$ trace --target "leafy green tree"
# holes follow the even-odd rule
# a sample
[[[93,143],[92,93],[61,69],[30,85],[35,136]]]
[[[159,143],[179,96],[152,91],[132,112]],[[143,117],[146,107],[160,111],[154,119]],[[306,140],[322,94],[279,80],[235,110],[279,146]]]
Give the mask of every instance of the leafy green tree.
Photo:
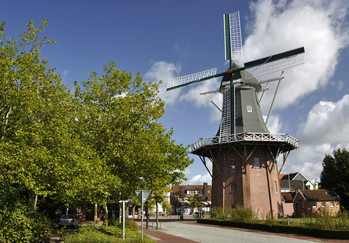
[[[349,152],[345,149],[338,149],[333,151],[333,155],[326,155],[323,161],[323,170],[321,173],[321,184],[320,182],[321,187],[327,189],[335,191],[341,199],[341,205],[347,210],[349,210]]]
[[[92,151],[81,143],[79,136],[76,132],[75,109],[75,101],[67,89],[62,83],[60,75],[56,73],[54,69],[50,68],[47,61],[41,57],[41,48],[45,45],[55,43],[42,36],[48,21],[44,20],[39,28],[35,27],[33,21],[28,22],[26,32],[20,32],[19,40],[7,38],[4,32],[5,24],[1,24],[0,33],[0,86],[1,90],[0,97],[0,157],[2,162],[0,166],[1,178],[8,183],[22,185],[30,191],[35,198],[32,205],[36,208],[37,200],[39,196],[43,197],[52,196],[68,205],[77,198],[75,193],[81,189],[75,187],[76,178],[80,178],[84,164],[91,156]]]
[[[189,197],[189,206],[192,210],[193,214],[194,213],[194,209],[198,209],[199,213],[200,217],[201,216],[202,208],[204,205],[205,197],[203,195],[199,194],[194,194]]]
[[[105,176],[112,179],[115,185],[113,189],[106,187],[104,191],[99,198],[99,202],[111,196],[116,197],[121,191],[124,199],[131,197],[135,189],[149,189],[156,191],[171,183],[177,183],[184,179],[184,169],[193,161],[188,156],[187,148],[182,145],[177,145],[171,140],[172,130],[168,132],[157,120],[164,114],[164,102],[157,97],[158,89],[158,84],[144,82],[138,73],[135,77],[130,73],[116,69],[116,64],[112,62],[104,67],[104,74],[100,76],[96,72],[91,73],[88,81],[82,82],[82,88],[76,83],[75,94],[76,99],[80,101],[80,115],[78,119],[79,127],[83,127],[82,132],[86,144],[95,150],[98,156],[104,162]]]

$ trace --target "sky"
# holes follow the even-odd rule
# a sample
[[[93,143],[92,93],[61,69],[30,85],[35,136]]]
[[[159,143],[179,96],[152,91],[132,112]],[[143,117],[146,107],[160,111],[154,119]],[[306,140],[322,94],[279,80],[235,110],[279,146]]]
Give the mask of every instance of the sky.
[[[349,149],[349,85],[348,81],[349,53],[349,0],[262,0],[244,1],[222,0],[213,1],[205,0],[135,0],[123,1],[101,0],[50,1],[32,0],[2,1],[0,8],[0,22],[6,21],[5,35],[16,38],[20,30],[25,30],[25,24],[32,19],[37,26],[44,19],[49,19],[49,27],[44,33],[49,39],[56,38],[57,44],[43,48],[43,57],[49,60],[49,65],[62,75],[63,83],[72,88],[74,81],[80,82],[88,79],[88,72],[103,73],[103,66],[112,61],[116,63],[117,68],[135,74],[139,72],[145,81],[153,82],[164,81],[160,86],[160,97],[166,101],[166,115],[159,121],[168,129],[174,128],[173,140],[186,146],[192,144],[200,138],[215,136],[219,126],[221,114],[200,92],[217,89],[221,80],[215,79],[172,91],[166,92],[166,80],[176,77],[190,74],[217,67],[219,72],[223,72],[229,67],[224,57],[224,41],[223,14],[240,11],[243,47],[243,62],[249,61],[304,46],[305,50],[305,64],[286,70],[277,95],[272,113],[267,125],[272,133],[288,133],[300,140],[299,149],[291,152],[281,173],[301,172],[308,180],[319,181],[324,157],[339,148]],[[198,156],[190,155],[195,161],[185,172],[188,179],[182,184],[201,184],[205,182],[211,183],[211,178]],[[267,115],[276,84],[270,84],[269,90],[265,94],[261,104],[262,114]],[[221,106],[222,96],[216,93],[208,97]]]

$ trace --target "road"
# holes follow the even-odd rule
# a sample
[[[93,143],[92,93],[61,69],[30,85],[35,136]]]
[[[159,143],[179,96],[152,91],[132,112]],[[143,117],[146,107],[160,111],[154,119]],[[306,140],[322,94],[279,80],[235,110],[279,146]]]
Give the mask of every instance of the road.
[[[200,224],[193,220],[187,220],[181,221],[177,219],[172,219],[168,220],[160,220],[161,224],[161,229],[157,230],[151,230],[154,221],[150,223],[149,231],[145,232],[149,235],[154,233],[152,238],[158,242],[197,242],[210,243],[214,242],[223,243],[227,242],[242,243],[259,243],[263,242],[272,243],[298,243],[321,242],[349,242],[344,240],[332,240],[322,239],[304,236],[300,236],[289,234],[281,234],[265,232],[262,231],[225,227]],[[175,240],[166,239],[166,235],[169,236],[180,237]],[[155,234],[159,231],[158,235]]]

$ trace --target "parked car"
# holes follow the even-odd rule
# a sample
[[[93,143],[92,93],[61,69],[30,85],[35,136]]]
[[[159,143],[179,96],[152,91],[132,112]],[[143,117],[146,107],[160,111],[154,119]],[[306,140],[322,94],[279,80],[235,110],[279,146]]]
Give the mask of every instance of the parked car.
[[[78,220],[76,219],[74,215],[62,215],[59,222],[59,228],[64,227],[64,226],[68,228],[69,227],[77,228],[78,226]]]

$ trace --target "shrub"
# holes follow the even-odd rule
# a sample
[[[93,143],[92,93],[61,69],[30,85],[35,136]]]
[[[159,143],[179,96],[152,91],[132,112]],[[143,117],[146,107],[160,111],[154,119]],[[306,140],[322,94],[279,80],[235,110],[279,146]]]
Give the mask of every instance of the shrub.
[[[126,228],[134,230],[138,230],[138,228],[139,228],[137,224],[134,220],[127,218],[125,221],[125,228]]]
[[[231,211],[231,220],[242,222],[251,222],[256,220],[257,218],[257,217],[253,211],[249,208],[245,208],[239,205],[237,205],[236,209]]]
[[[66,243],[67,242],[122,242],[122,229],[118,227],[112,226],[106,226],[104,225],[100,226],[96,226],[91,224],[85,227],[81,227],[78,233],[69,234],[65,233],[63,237]],[[141,233],[134,229],[130,228],[125,228],[125,234],[126,242],[142,242],[141,237]],[[147,235],[143,235],[143,242],[153,242]],[[133,223],[129,223],[133,225]],[[133,220],[130,221],[134,222]]]
[[[92,243],[97,242],[95,243],[104,242],[108,243],[111,242],[121,242],[120,238],[113,236],[107,235],[101,232],[97,231],[85,231],[84,233],[80,232],[76,234],[69,234],[65,236],[64,237],[64,242],[69,243]]]
[[[243,222],[250,222],[256,220],[257,216],[251,209],[242,207],[243,206],[237,205],[236,209],[226,208],[217,208],[213,208],[213,218],[219,220],[227,220]]]
[[[22,205],[17,205],[11,209],[7,208],[0,210],[0,238],[2,243],[3,241],[10,242],[48,242],[51,236],[51,223],[47,217],[40,213],[36,212],[28,212],[28,208]]]

